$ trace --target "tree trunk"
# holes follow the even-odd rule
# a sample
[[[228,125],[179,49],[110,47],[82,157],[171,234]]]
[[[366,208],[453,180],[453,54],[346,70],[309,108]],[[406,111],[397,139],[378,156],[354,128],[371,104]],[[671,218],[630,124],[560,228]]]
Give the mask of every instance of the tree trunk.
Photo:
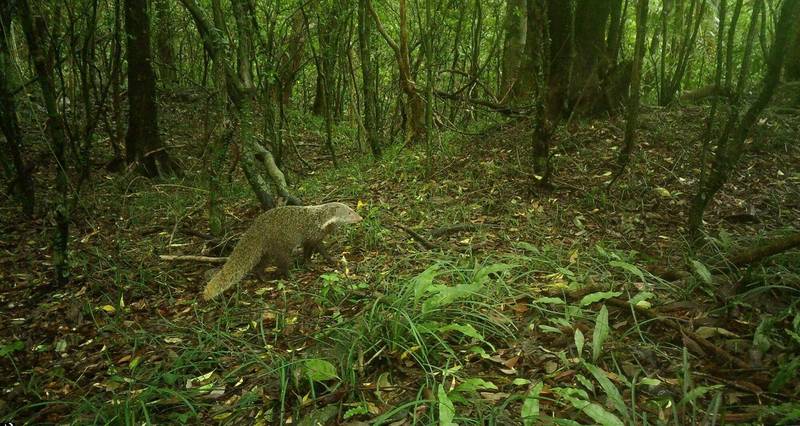
[[[635,145],[635,132],[637,128],[640,103],[641,70],[644,57],[648,10],[649,0],[639,0],[637,6],[637,13],[636,24],[637,28],[636,35],[633,61],[632,65],[630,90],[626,113],[626,125],[624,135],[624,142],[618,158],[618,172],[617,177],[621,176],[630,161],[630,156]]]
[[[406,0],[399,0],[399,10],[400,38],[399,43],[395,43],[386,32],[378,16],[375,12],[370,1],[368,0],[367,6],[380,34],[393,50],[398,63],[399,76],[401,89],[406,96],[405,111],[407,118],[407,128],[406,139],[413,143],[420,143],[425,141],[424,110],[424,101],[416,86],[412,73],[408,40],[408,28],[406,12]]]
[[[172,36],[174,32],[174,25],[171,18],[170,0],[155,0],[156,24],[156,42],[159,64],[158,63],[159,77],[163,83],[174,86],[177,82],[177,73],[172,42]]]
[[[413,143],[419,143],[425,140],[426,136],[423,118],[424,114],[424,102],[417,88],[412,75],[406,7],[406,0],[399,0],[400,30],[399,53],[399,65],[401,80],[401,86],[407,97],[407,114],[409,119],[410,135],[410,141]]]
[[[574,50],[569,75],[570,79],[567,83],[570,103],[569,108],[577,108],[579,113],[598,113],[606,109],[602,89],[603,77],[607,72],[611,62],[606,55],[605,30],[611,11],[611,3],[607,0],[577,0],[574,21]],[[558,3],[560,7],[569,7],[569,2],[558,0],[552,0],[551,4]],[[561,78],[561,74],[554,74],[554,78]]]
[[[11,52],[12,50],[8,44],[11,40],[10,27],[12,15],[11,2],[0,3],[0,128],[5,136],[5,144],[0,147],[0,155],[7,177],[11,183],[10,188],[15,197],[19,200],[25,216],[33,216],[35,203],[34,181],[32,175],[32,166],[25,161],[22,154],[22,136],[17,117],[16,103],[13,92],[18,84],[16,70],[12,61]],[[7,164],[6,156],[10,157],[10,164]]]
[[[619,53],[622,43],[622,34],[624,34],[625,20],[625,9],[627,8],[628,0],[624,0],[624,8],[623,5],[623,0],[611,0],[610,19],[606,39],[606,56],[609,62],[609,66],[613,67],[617,64],[619,57]]]
[[[786,68],[785,75],[786,79],[791,81],[800,80],[800,30],[797,30],[793,42],[789,44],[791,47],[787,53]]]
[[[148,177],[162,177],[176,174],[178,170],[166,150],[159,135],[155,83],[155,75],[151,63],[149,25],[147,9],[147,0],[125,0],[125,22],[128,39],[127,51],[128,67],[128,85],[129,119],[128,128],[125,140],[126,160],[129,164],[136,162],[142,174]]]
[[[527,10],[525,0],[506,0],[506,14],[504,25],[505,40],[504,40],[501,71],[501,88],[500,95],[501,99],[514,100],[517,96],[521,94],[517,85],[519,77],[521,62],[524,55],[524,51],[527,29]]]
[[[239,126],[239,138],[243,153],[242,167],[253,191],[264,209],[269,209],[275,206],[274,200],[269,192],[269,186],[260,171],[256,166],[256,160],[261,156],[269,174],[281,193],[286,197],[287,203],[299,205],[301,201],[289,194],[285,182],[271,155],[264,155],[265,148],[258,146],[253,124],[253,96],[255,92],[254,88],[245,86],[237,74],[230,65],[224,51],[225,43],[221,36],[221,32],[207,21],[197,3],[193,0],[180,0],[193,19],[204,44],[204,48],[209,55],[220,67],[224,75],[227,97],[234,112]]]
[[[371,52],[372,45],[371,41],[372,37],[372,21],[369,15],[367,1],[369,0],[359,0],[358,11],[358,44],[363,85],[364,121],[363,119],[367,142],[371,150],[374,157],[381,157],[381,148],[379,140],[377,119],[378,107],[377,80],[373,72],[375,66],[375,62]]]
[[[114,157],[106,166],[109,171],[116,172],[121,170],[124,166],[125,160],[124,160],[121,147],[124,142],[124,129],[122,117],[122,80],[121,76],[122,72],[122,13],[120,4],[122,0],[114,0],[114,16],[111,65],[112,69],[110,78],[111,90],[111,105],[112,115],[111,119],[113,124],[109,126],[109,138]]]
[[[56,230],[53,241],[53,248],[54,284],[59,287],[66,285],[70,278],[68,242],[70,217],[67,169],[65,152],[66,140],[63,118],[58,110],[56,102],[56,92],[51,72],[52,68],[46,52],[41,43],[43,34],[48,34],[43,19],[39,16],[33,15],[29,2],[23,0],[19,5],[19,12],[29,51],[41,90],[47,115],[46,130],[51,143],[51,148],[55,158],[56,178],[56,191],[58,195],[55,211]]]
[[[306,37],[303,13],[295,13],[292,22],[292,34],[287,42],[288,46],[286,50],[286,54],[281,56],[278,68],[278,73],[281,86],[281,96],[280,101],[283,106],[288,105],[291,98],[294,85],[297,79],[297,74],[302,68],[306,43]]]

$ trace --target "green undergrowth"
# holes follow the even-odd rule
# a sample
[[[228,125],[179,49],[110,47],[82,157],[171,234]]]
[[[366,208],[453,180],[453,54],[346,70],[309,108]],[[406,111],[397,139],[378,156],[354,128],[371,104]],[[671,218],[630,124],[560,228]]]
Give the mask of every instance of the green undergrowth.
[[[359,160],[310,175],[293,186],[305,202],[346,201],[366,219],[359,226],[343,228],[333,241],[342,258],[337,266],[312,265],[294,270],[289,279],[264,283],[247,280],[212,303],[198,298],[206,278],[198,265],[156,262],[158,254],[224,252],[233,240],[227,236],[214,248],[187,234],[186,230],[206,230],[206,193],[201,181],[186,177],[152,185],[142,180],[108,182],[110,193],[120,193],[114,235],[101,235],[119,256],[113,256],[87,244],[73,259],[90,284],[79,310],[96,334],[89,342],[59,342],[35,350],[76,356],[86,346],[85,370],[94,374],[75,378],[56,368],[18,375],[25,390],[42,401],[11,409],[9,419],[49,410],[67,414],[68,422],[111,424],[260,424],[292,422],[299,425],[369,422],[373,424],[603,424],[679,425],[724,423],[726,412],[747,412],[752,423],[794,423],[800,416],[800,406],[781,397],[792,394],[800,358],[783,354],[763,404],[729,383],[709,380],[707,372],[718,364],[686,350],[684,337],[646,314],[659,306],[717,293],[715,261],[738,243],[724,233],[714,236],[703,257],[684,259],[690,273],[677,286],[646,272],[652,257],[616,240],[595,238],[591,244],[570,234],[555,239],[552,230],[569,221],[585,236],[583,218],[545,197],[532,203],[490,192],[475,193],[472,180],[501,173],[496,163],[484,162],[475,167],[453,162],[456,173],[428,177],[422,148],[390,147],[381,161]],[[800,311],[794,302],[750,318],[756,332],[733,336],[734,328],[705,327],[706,336],[722,335],[739,355],[754,347],[762,353],[800,349]],[[799,278],[797,260],[787,254],[747,272],[748,289],[711,309],[711,314],[759,308],[751,298],[761,292],[778,292],[793,288]],[[234,179],[222,196],[231,229],[242,230],[257,212],[244,181]],[[427,232],[443,225],[475,222],[485,225],[468,233],[434,239]],[[397,225],[415,229],[437,246],[424,250]],[[17,342],[0,342],[0,356],[13,361],[21,354]],[[598,192],[578,202],[588,210],[609,202]],[[456,156],[457,147],[447,134],[437,141],[448,155]],[[71,393],[57,393],[53,384],[74,389]]]
[[[143,324],[132,321],[137,311],[147,308],[114,300],[100,312],[89,309],[98,331],[115,336],[115,346],[129,348],[128,355],[115,359],[108,353],[106,377],[78,400],[47,402],[69,405],[73,422],[140,424],[216,422],[266,424],[276,420],[300,422],[368,420],[380,425],[405,420],[409,424],[538,424],[544,421],[559,424],[701,424],[720,416],[722,385],[698,385],[692,375],[694,359],[682,347],[656,342],[645,330],[647,321],[605,304],[611,298],[625,300],[630,306],[645,309],[662,297],[655,293],[676,291],[636,266],[628,253],[599,246],[576,259],[575,250],[522,242],[512,252],[479,258],[441,254],[422,271],[408,275],[401,265],[387,274],[364,272],[370,279],[334,272],[318,276],[313,287],[299,291],[290,281],[279,281],[271,299],[263,289],[237,291],[210,305],[176,296],[174,308]],[[681,361],[656,374],[647,372],[646,358]],[[791,416],[790,406],[777,406],[775,411]],[[632,353],[649,354],[638,359]]]

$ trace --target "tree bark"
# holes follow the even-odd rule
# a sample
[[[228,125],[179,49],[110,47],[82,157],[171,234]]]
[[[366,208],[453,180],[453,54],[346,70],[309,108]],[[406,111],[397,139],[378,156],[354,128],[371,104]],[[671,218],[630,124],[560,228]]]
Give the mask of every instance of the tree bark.
[[[412,75],[408,39],[408,27],[406,13],[406,0],[399,0],[400,30],[400,39],[398,45],[386,32],[379,17],[375,12],[370,1],[368,0],[367,5],[378,30],[381,35],[394,52],[398,65],[401,91],[406,95],[406,102],[405,107],[408,119],[408,129],[406,137],[411,143],[420,143],[425,141],[424,112],[424,102],[421,95],[417,89]]]
[[[56,191],[58,195],[55,210],[56,230],[53,241],[53,255],[54,277],[53,282],[58,288],[68,284],[70,277],[68,243],[70,218],[68,184],[66,157],[66,137],[63,119],[57,108],[55,87],[51,72],[52,68],[46,52],[42,45],[42,34],[48,33],[42,18],[34,15],[28,1],[20,1],[19,13],[29,50],[42,94],[47,115],[46,130],[56,162]]]
[[[524,57],[524,52],[527,29],[527,10],[525,0],[506,0],[506,15],[504,23],[504,28],[505,38],[503,47],[501,79],[501,90],[500,95],[501,99],[514,100],[517,96],[521,95],[517,83],[519,76],[522,58]]]
[[[148,177],[163,177],[178,174],[178,168],[169,155],[159,135],[155,75],[151,64],[149,23],[147,7],[147,0],[125,0],[125,24],[128,37],[127,53],[128,65],[128,87],[129,117],[128,128],[125,140],[126,160],[129,164],[136,162],[142,174]]]
[[[800,80],[800,30],[797,30],[793,41],[790,45],[791,47],[787,53],[786,68],[785,75],[786,79],[791,81]]]
[[[615,181],[617,177],[621,176],[630,161],[631,154],[635,145],[635,140],[640,104],[641,70],[644,57],[648,10],[649,0],[639,0],[637,6],[637,13],[636,24],[637,26],[633,61],[632,64],[630,89],[626,113],[626,125],[624,135],[624,142],[618,158],[618,165],[619,169],[616,177],[611,183]]]
[[[366,135],[366,139],[374,157],[381,157],[381,148],[379,140],[377,116],[378,110],[377,80],[373,71],[375,67],[375,62],[371,52],[372,44],[373,23],[369,15],[367,1],[369,0],[359,0],[358,11],[358,44],[361,67],[362,80],[363,84],[363,102],[364,126]]]
[[[0,5],[0,128],[5,136],[5,144],[0,147],[0,155],[7,177],[11,183],[11,191],[19,201],[26,216],[30,217],[34,214],[35,198],[34,181],[32,175],[33,166],[24,160],[23,155],[22,134],[18,123],[16,103],[13,92],[18,83],[17,73],[12,60],[10,47],[8,43],[11,39],[10,28],[12,13],[12,2],[5,2]],[[7,155],[11,161],[7,165]]]
[[[177,82],[177,72],[175,62],[175,56],[172,41],[172,37],[174,30],[174,26],[172,20],[169,0],[155,0],[156,22],[156,42],[159,64],[159,77],[163,83],[174,86]]]

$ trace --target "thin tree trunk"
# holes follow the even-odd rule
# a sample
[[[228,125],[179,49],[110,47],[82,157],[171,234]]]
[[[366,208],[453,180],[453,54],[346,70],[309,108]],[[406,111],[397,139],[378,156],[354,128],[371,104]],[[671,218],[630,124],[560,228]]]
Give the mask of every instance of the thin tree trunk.
[[[527,30],[527,13],[525,0],[506,0],[506,15],[504,23],[504,28],[505,38],[503,48],[501,71],[500,98],[502,99],[514,100],[519,93],[519,87],[517,87],[522,59],[524,55],[524,49]]]
[[[25,215],[30,217],[34,214],[35,200],[35,191],[31,165],[24,160],[22,152],[22,136],[17,117],[16,102],[14,98],[13,91],[18,84],[17,73],[11,55],[12,48],[8,44],[11,40],[10,28],[12,18],[11,2],[0,4],[0,128],[5,136],[5,144],[0,149],[0,155],[12,157],[9,165],[3,164],[7,168],[6,173],[11,182],[11,189],[14,195],[19,201]]]
[[[644,58],[649,0],[639,0],[637,6],[637,12],[636,25],[637,27],[633,60],[632,65],[630,91],[628,98],[628,103],[626,113],[626,123],[623,146],[618,157],[618,174],[609,184],[609,188],[617,178],[623,174],[630,161],[630,157],[636,142],[636,132],[638,125],[638,118],[640,105],[641,73],[642,63]]]
[[[220,32],[206,20],[197,4],[194,0],[180,0],[192,17],[203,41],[205,50],[214,60],[220,64],[225,77],[226,92],[230,103],[234,109],[240,127],[239,136],[243,152],[242,166],[249,183],[259,201],[264,209],[269,209],[275,206],[266,181],[256,167],[257,156],[261,156],[273,181],[285,195],[288,204],[298,204],[302,202],[288,193],[285,182],[280,180],[279,170],[275,164],[271,155],[267,156],[263,154],[264,147],[258,146],[253,129],[253,102],[254,88],[244,86],[236,73],[227,61],[223,51],[225,44],[221,37]]]
[[[158,63],[159,75],[161,81],[169,85],[173,85],[177,83],[177,72],[174,57],[175,56],[172,41],[174,30],[174,25],[171,18],[170,0],[155,0],[156,24],[156,42],[159,64]]]
[[[376,84],[376,78],[373,72],[375,66],[375,62],[371,52],[372,46],[372,27],[373,23],[369,15],[367,1],[369,0],[359,0],[358,11],[358,26],[359,52],[363,85],[363,101],[364,125],[367,143],[371,149],[372,153],[376,158],[381,156],[381,148],[378,135],[378,125],[377,121],[378,105],[378,98]]]
[[[54,284],[59,287],[66,285],[70,278],[68,245],[70,217],[69,206],[68,181],[65,158],[66,137],[63,125],[63,118],[58,110],[56,102],[56,92],[47,55],[42,45],[42,34],[48,33],[40,16],[34,16],[28,1],[24,1],[19,4],[19,13],[29,50],[42,94],[47,115],[46,130],[51,143],[52,151],[55,157],[56,177],[56,191],[58,195],[55,210],[56,231],[54,236],[53,247]]]
[[[384,29],[379,17],[375,12],[369,0],[367,5],[378,30],[381,35],[394,52],[397,59],[400,83],[401,88],[406,97],[406,113],[410,130],[405,137],[413,143],[422,143],[425,139],[425,129],[423,121],[424,113],[424,102],[417,88],[412,75],[408,39],[408,27],[406,13],[406,0],[399,0],[400,30],[400,39],[399,44],[394,42]]]

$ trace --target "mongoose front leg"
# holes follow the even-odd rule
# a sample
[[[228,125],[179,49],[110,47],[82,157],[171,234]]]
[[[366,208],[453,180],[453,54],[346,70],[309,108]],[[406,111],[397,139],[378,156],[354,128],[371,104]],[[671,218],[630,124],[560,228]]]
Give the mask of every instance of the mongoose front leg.
[[[291,259],[290,258],[290,252],[282,252],[274,256],[274,262],[277,269],[276,275],[280,277],[284,277],[288,276],[288,273]]]
[[[323,243],[319,242],[316,246],[316,251],[325,259],[328,264],[335,264],[336,260],[328,254],[327,250]]]
[[[255,273],[259,280],[263,282],[268,280],[269,277],[265,269],[270,265],[270,257],[265,255],[261,259],[257,265],[255,271]]]

